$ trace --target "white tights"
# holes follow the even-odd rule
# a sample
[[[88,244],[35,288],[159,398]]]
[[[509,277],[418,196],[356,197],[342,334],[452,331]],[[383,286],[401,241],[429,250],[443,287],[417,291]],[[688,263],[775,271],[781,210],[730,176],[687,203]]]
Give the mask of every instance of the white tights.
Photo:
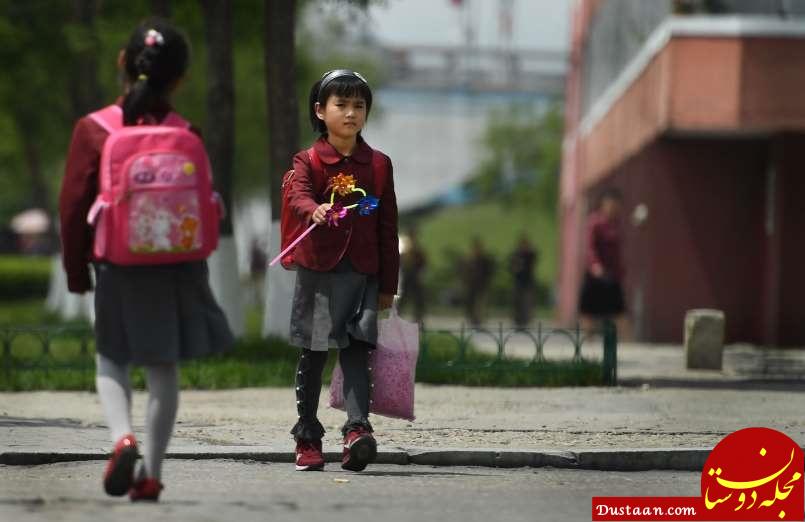
[[[178,368],[176,364],[164,364],[145,367],[147,385],[149,392],[146,419],[147,441],[144,453],[144,465],[140,470],[141,477],[161,478],[161,465],[172,434],[178,407]],[[131,425],[131,389],[129,377],[130,365],[122,365],[97,353],[96,358],[96,386],[110,430],[113,444],[128,433],[133,433]]]

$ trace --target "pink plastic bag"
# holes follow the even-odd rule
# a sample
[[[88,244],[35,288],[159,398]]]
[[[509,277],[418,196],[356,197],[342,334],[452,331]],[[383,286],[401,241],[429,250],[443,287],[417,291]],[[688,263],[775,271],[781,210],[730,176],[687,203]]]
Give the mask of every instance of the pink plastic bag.
[[[370,397],[370,413],[401,419],[414,420],[414,391],[415,373],[419,348],[419,328],[417,324],[403,320],[398,314],[395,303],[388,318],[378,320],[378,342],[377,347],[370,356],[369,362],[371,386]],[[343,383],[343,375],[340,365],[336,364],[332,376],[330,387],[330,406],[334,408],[344,410]]]

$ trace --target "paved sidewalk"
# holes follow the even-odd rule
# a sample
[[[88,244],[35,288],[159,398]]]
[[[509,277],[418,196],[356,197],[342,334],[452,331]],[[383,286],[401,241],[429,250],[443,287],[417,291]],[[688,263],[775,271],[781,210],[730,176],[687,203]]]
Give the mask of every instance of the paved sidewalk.
[[[709,450],[727,434],[743,427],[764,426],[784,431],[801,445],[805,444],[805,421],[798,413],[805,409],[804,350],[765,350],[743,345],[727,347],[723,372],[685,370],[681,346],[619,345],[619,376],[624,386],[609,388],[523,388],[511,389],[416,385],[416,422],[373,416],[382,462],[446,465],[529,466],[547,465],[599,469],[700,469]],[[292,389],[260,388],[222,391],[182,391],[178,423],[170,451],[176,458],[207,458],[220,457],[291,462],[293,445],[288,432],[296,417]],[[73,392],[0,393],[0,463],[15,464],[103,458],[110,446],[96,394]],[[322,392],[321,420],[327,430],[324,446],[332,460],[339,458],[340,428],[345,414],[327,407],[327,389]],[[142,435],[146,395],[139,391],[134,398],[134,428]],[[600,357],[600,345],[585,346],[585,356]],[[566,353],[566,345],[545,349]]]

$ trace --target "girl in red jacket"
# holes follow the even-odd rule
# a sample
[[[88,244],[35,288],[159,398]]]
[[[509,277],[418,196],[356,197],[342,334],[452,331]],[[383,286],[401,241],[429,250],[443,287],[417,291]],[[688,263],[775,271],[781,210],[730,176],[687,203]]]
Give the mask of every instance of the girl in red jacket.
[[[390,160],[365,142],[360,134],[372,105],[372,92],[366,80],[354,71],[340,69],[327,72],[312,88],[309,100],[310,121],[320,137],[308,151],[299,152],[294,158],[294,174],[290,181],[287,203],[291,212],[302,222],[319,224],[297,247],[293,254],[293,262],[298,270],[291,314],[290,341],[301,350],[296,376],[296,400],[299,419],[291,432],[296,441],[296,470],[323,470],[322,440],[325,430],[317,418],[322,373],[330,347],[337,350],[343,374],[347,420],[342,429],[343,441],[342,469],[362,471],[376,457],[376,444],[369,421],[370,383],[368,356],[377,343],[377,311],[390,307],[398,285],[399,260],[396,201]],[[354,186],[378,198],[375,212],[362,212],[357,208],[345,213],[336,209],[359,202],[362,194],[346,190],[338,193],[339,180],[354,179]],[[333,190],[337,192],[334,209],[330,203]]]
[[[178,403],[179,377],[177,363],[181,360],[222,351],[232,345],[233,340],[226,319],[210,292],[206,261],[165,265],[123,266],[92,258],[93,228],[87,224],[87,215],[97,195],[101,153],[109,133],[93,118],[86,116],[78,120],[73,133],[60,195],[60,214],[63,262],[70,292],[81,293],[91,290],[90,261],[94,267],[95,280],[96,388],[106,417],[114,447],[103,478],[105,492],[114,496],[129,494],[131,500],[157,500],[162,489],[161,466],[173,429]],[[151,20],[136,28],[117,62],[125,76],[124,96],[117,101],[124,125],[158,124],[171,112],[169,96],[184,74],[189,63],[189,47],[181,33],[164,21]],[[140,446],[132,431],[129,372],[132,364],[144,366],[149,393],[146,422],[147,439],[142,466],[134,472]]]

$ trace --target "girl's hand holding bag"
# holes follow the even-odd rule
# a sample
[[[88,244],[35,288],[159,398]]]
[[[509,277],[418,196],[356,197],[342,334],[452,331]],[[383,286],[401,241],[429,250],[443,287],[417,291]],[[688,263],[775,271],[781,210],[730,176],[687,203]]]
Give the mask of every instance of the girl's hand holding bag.
[[[414,420],[414,391],[415,373],[419,349],[419,327],[416,323],[403,320],[398,314],[396,299],[387,318],[378,320],[378,339],[377,348],[370,353],[369,362],[371,386],[370,390],[370,413],[401,419]],[[338,363],[333,371],[330,387],[330,406],[334,408],[344,410],[343,386],[343,373]]]

